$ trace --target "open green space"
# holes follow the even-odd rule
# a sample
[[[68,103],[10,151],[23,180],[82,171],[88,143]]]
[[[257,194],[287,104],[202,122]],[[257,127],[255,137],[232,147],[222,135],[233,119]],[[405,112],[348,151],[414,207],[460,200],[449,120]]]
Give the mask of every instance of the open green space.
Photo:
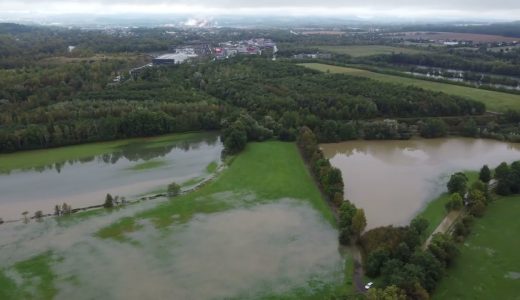
[[[325,217],[331,224],[335,224],[335,218],[329,207],[322,197],[311,176],[303,162],[295,145],[290,143],[276,142],[265,142],[263,143],[250,143],[244,152],[234,159],[231,165],[214,181],[194,192],[178,197],[151,210],[143,212],[135,216],[136,219],[151,219],[157,227],[167,226],[173,222],[186,222],[196,213],[208,213],[222,211],[230,208],[237,204],[227,201],[217,201],[211,196],[221,193],[255,194],[254,203],[267,202],[284,198],[300,199],[307,201]],[[108,227],[101,229],[98,233],[99,237],[121,239],[125,232],[131,232],[135,223],[126,218]],[[245,202],[237,205],[246,205],[249,203]]]
[[[189,139],[193,137],[200,136],[200,133],[187,133],[185,134],[176,134],[145,138],[137,138],[120,140],[107,142],[91,143],[79,145],[56,148],[28,151],[6,154],[0,154],[0,172],[7,172],[19,169],[37,168],[52,164],[91,157],[114,152],[125,147],[130,147],[134,144],[141,144],[146,141],[146,147],[151,148],[169,144],[173,141],[181,141]],[[137,168],[145,167],[150,167],[150,164],[145,164]]]
[[[520,95],[506,93],[468,87],[451,84],[404,77],[373,72],[361,69],[348,67],[344,67],[315,63],[303,63],[302,66],[323,72],[338,73],[368,78],[385,82],[407,85],[411,85],[430,90],[442,92],[462,97],[466,97],[484,103],[489,111],[503,112],[509,109],[520,109]]]
[[[318,46],[319,50],[341,54],[346,54],[355,57],[369,56],[373,55],[388,54],[397,54],[401,53],[410,54],[424,53],[425,51],[417,49],[401,47],[390,46],[380,45],[350,45],[346,46]]]
[[[520,222],[518,222],[518,213],[520,209],[520,196],[501,197],[490,204],[484,217],[477,220],[468,238],[460,247],[461,252],[453,267],[449,269],[446,275],[441,281],[432,298],[437,299],[520,299],[520,240],[518,236],[520,229]]]
[[[430,236],[433,232],[439,225],[447,214],[445,207],[446,203],[450,200],[451,196],[447,191],[438,197],[429,202],[425,208],[418,215],[418,217],[422,217],[429,221],[429,225],[423,235],[425,239]],[[478,179],[478,172],[472,171],[464,171],[469,180],[467,185],[470,186]]]

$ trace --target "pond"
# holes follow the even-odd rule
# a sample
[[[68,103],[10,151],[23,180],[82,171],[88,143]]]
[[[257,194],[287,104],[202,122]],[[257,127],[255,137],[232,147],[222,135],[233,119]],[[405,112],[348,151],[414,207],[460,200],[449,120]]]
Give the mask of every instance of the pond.
[[[428,201],[438,196],[446,190],[445,184],[452,173],[463,170],[478,170],[485,164],[494,167],[504,161],[511,162],[520,159],[520,144],[514,144],[491,140],[460,138],[444,138],[440,139],[420,139],[404,141],[354,141],[335,144],[325,144],[321,145],[326,157],[331,159],[331,163],[342,171],[345,187],[345,196],[359,207],[364,208],[367,218],[367,229],[387,225],[405,225],[426,205]]]
[[[44,165],[37,165],[31,168],[11,170],[0,174],[0,217],[4,220],[21,219],[21,212],[28,211],[30,216],[40,209],[44,213],[53,213],[55,205],[66,203],[76,208],[102,204],[107,193],[129,198],[152,192],[164,191],[167,185],[173,181],[180,184],[194,182],[208,175],[219,164],[223,146],[217,134],[190,134],[180,139],[176,136],[146,139],[129,140],[98,155],[89,155],[85,152],[72,159],[51,161]],[[61,151],[62,149],[29,153],[29,155],[53,155],[47,151]],[[27,153],[9,154],[9,159],[16,160],[18,155],[27,155]],[[91,147],[91,144],[78,147]]]

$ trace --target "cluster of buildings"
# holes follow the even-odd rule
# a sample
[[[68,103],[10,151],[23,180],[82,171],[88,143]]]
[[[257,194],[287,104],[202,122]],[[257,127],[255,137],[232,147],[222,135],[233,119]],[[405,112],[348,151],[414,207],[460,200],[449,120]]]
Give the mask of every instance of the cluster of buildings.
[[[277,46],[271,39],[258,38],[258,39],[243,40],[236,42],[228,42],[220,43],[218,47],[214,48],[214,57],[217,59],[224,59],[232,57],[238,55],[261,55],[264,51],[268,51],[274,54],[278,51]]]
[[[203,43],[195,43],[179,46],[174,46],[170,47],[171,53],[161,55],[157,57],[152,60],[152,64],[157,65],[163,65],[180,64],[185,62],[191,59],[199,57],[207,57],[212,55],[212,51],[209,44]]]
[[[196,41],[188,44],[172,46],[169,49],[169,53],[159,55],[153,58],[151,63],[138,68],[130,69],[130,75],[134,77],[140,74],[148,68],[155,66],[180,64],[192,60],[199,58],[205,58],[224,59],[239,55],[261,55],[265,50],[274,55],[278,50],[276,44],[270,39],[259,38],[257,39],[246,40],[235,42],[228,42],[220,43],[218,47],[213,48],[207,43]]]

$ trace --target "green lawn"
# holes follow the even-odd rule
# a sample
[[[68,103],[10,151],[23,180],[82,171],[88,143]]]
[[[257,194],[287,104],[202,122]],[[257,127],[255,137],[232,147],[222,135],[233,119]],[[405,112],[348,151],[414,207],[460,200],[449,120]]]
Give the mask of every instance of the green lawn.
[[[324,72],[339,73],[362,77],[365,77],[385,82],[408,85],[411,85],[430,90],[442,92],[458,96],[470,98],[480,102],[484,103],[489,111],[503,112],[509,109],[520,109],[520,95],[506,93],[468,87],[445,83],[436,82],[393,75],[383,74],[355,68],[335,66],[315,63],[305,63],[300,65],[316,70]]]
[[[307,201],[325,217],[331,224],[335,224],[335,218],[328,205],[322,198],[320,193],[300,156],[295,144],[279,142],[265,142],[263,143],[250,143],[242,154],[236,157],[228,169],[224,170],[215,181],[192,193],[174,198],[170,201],[151,210],[138,214],[135,219],[151,219],[159,227],[166,226],[174,222],[187,222],[195,213],[208,213],[226,210],[237,204],[229,201],[214,201],[212,195],[232,192],[242,194],[252,193],[256,196],[255,203],[271,201],[286,197]],[[123,239],[125,233],[133,230],[135,222],[130,219],[124,219],[100,230],[97,234],[103,238]],[[239,203],[239,205],[246,205],[249,203]]]
[[[178,134],[168,135],[146,138],[139,138],[120,140],[107,142],[91,143],[79,145],[56,148],[18,152],[10,154],[0,154],[0,173],[7,172],[18,169],[24,169],[42,167],[51,164],[63,162],[70,160],[75,160],[114,152],[119,148],[132,145],[132,143],[147,141],[147,147],[159,146],[177,140],[182,141],[202,134],[200,133],[188,133],[186,134]],[[138,169],[150,167],[158,167],[145,164],[142,166],[138,166]]]
[[[424,231],[423,238],[426,240],[439,225],[447,214],[445,207],[445,205],[450,199],[451,195],[447,192],[443,193],[443,194],[429,202],[423,211],[418,214],[418,217],[422,217],[428,220],[429,224],[428,228]],[[470,171],[464,171],[469,180],[468,186],[471,186],[478,178],[478,172]]]
[[[427,51],[416,49],[410,48],[389,46],[381,45],[353,45],[349,46],[318,46],[319,50],[341,54],[346,54],[355,57],[369,56],[374,55],[398,53],[413,54],[426,52]]]
[[[520,196],[503,197],[490,204],[484,217],[476,222],[469,237],[460,248],[462,252],[455,262],[455,266],[448,270],[446,275],[440,283],[432,298],[437,299],[497,299],[504,300],[520,299],[520,222],[518,218],[520,211]]]

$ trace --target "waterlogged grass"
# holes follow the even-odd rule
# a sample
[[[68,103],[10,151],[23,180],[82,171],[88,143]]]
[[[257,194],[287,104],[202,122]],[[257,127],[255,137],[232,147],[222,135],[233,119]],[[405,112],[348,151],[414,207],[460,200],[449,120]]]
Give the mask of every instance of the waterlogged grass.
[[[215,173],[218,167],[218,162],[214,161],[212,162],[206,167],[206,171],[209,173]]]
[[[465,97],[484,103],[489,111],[503,112],[509,109],[520,109],[520,95],[505,93],[450,84],[398,76],[378,73],[365,70],[348,67],[344,67],[315,63],[299,64],[305,67],[324,72],[337,73],[345,74],[378,80],[384,82],[407,85],[411,85],[430,90],[442,92],[458,96]]]
[[[202,135],[201,133],[188,133],[184,134],[167,135],[147,138],[141,138],[129,139],[106,142],[93,143],[42,150],[26,151],[8,154],[0,154],[0,172],[7,172],[19,169],[25,169],[41,167],[51,164],[91,157],[114,152],[124,147],[129,147],[135,144],[141,144],[146,141],[146,148],[152,148],[168,144],[174,141],[182,141]]]
[[[346,54],[354,57],[358,57],[375,55],[386,54],[390,54],[394,53],[397,54],[401,53],[410,54],[424,53],[427,51],[416,49],[410,48],[398,47],[379,45],[351,45],[347,46],[318,46],[319,50],[341,54]]]
[[[489,205],[484,217],[477,220],[473,227],[470,235],[460,248],[461,252],[453,267],[449,269],[433,295],[432,299],[512,299],[520,299],[520,240],[518,236],[520,229],[520,223],[517,216],[520,211],[520,196],[513,197],[501,197]]]
[[[50,251],[27,260],[16,263],[10,270],[0,270],[0,299],[6,300],[15,299],[53,299],[57,292],[54,282],[56,275],[51,271],[51,266],[55,259]],[[6,272],[15,272],[20,276],[21,280],[18,284],[12,279],[6,275]]]
[[[423,239],[427,239],[440,224],[444,218],[446,216],[447,212],[445,208],[446,203],[450,200],[451,196],[448,192],[443,193],[443,194],[429,202],[423,211],[418,214],[418,217],[422,217],[429,221],[429,225],[423,235]],[[469,180],[468,185],[469,186],[478,180],[478,172],[470,171],[464,171]]]
[[[129,217],[125,217],[116,222],[113,226],[106,227],[97,232],[97,236],[102,238],[109,237],[113,237],[120,241],[126,241],[124,234],[125,233],[133,232],[143,227],[139,224],[138,224],[134,218]],[[114,232],[115,229],[118,232]]]
[[[160,160],[152,160],[140,163],[139,163],[129,168],[130,170],[135,171],[140,171],[152,169],[161,167],[166,165],[167,163],[166,161]]]
[[[17,288],[16,283],[9,277],[5,275],[5,271],[1,270],[0,271],[0,299],[17,299],[21,298],[20,292]]]
[[[197,191],[178,197],[173,198],[167,203],[160,205],[156,208],[136,215],[136,219],[151,219],[157,227],[163,227],[176,222],[185,222],[191,219],[194,214],[216,212],[225,210],[235,206],[248,205],[247,195],[255,195],[254,203],[266,202],[282,198],[293,198],[307,201],[325,217],[331,224],[335,224],[334,216],[320,194],[303,162],[295,145],[290,143],[275,142],[249,143],[247,148],[233,160],[232,164],[216,179]],[[114,238],[118,239],[127,232],[132,231],[131,222],[126,221],[116,223],[98,232],[99,236],[105,238]],[[230,201],[215,199],[215,195],[221,195],[216,198],[242,198],[242,200]],[[228,195],[231,193],[245,196],[239,197]]]

